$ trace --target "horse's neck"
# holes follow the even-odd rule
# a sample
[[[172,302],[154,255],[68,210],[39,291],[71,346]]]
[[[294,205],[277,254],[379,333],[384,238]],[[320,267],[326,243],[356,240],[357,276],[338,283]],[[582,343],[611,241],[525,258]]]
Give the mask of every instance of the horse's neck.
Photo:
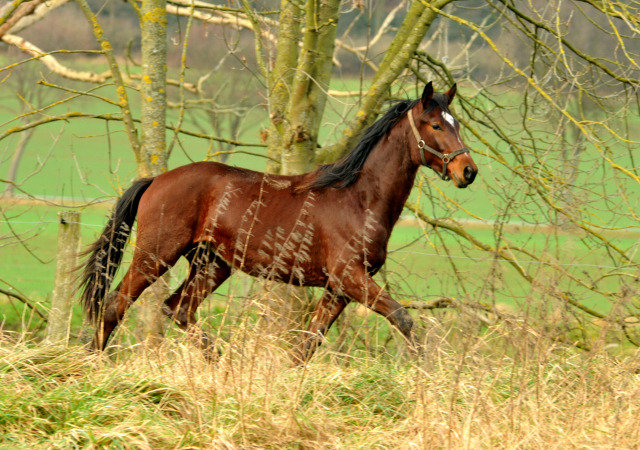
[[[367,158],[355,187],[364,190],[370,190],[367,194],[368,202],[367,208],[373,212],[374,216],[390,229],[394,226],[412,189],[419,166],[412,162],[407,142],[405,126],[396,126],[377,146]]]

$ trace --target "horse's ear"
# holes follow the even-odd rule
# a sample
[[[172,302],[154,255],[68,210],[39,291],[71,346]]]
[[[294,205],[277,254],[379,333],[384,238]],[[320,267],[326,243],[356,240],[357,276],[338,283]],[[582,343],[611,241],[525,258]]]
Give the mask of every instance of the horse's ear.
[[[448,100],[448,104],[451,104],[455,96],[457,89],[457,85],[455,82],[453,85],[445,94],[447,96]]]
[[[423,107],[424,108],[426,109],[432,98],[434,94],[434,92],[432,82],[428,82],[425,88],[422,95],[421,100]]]

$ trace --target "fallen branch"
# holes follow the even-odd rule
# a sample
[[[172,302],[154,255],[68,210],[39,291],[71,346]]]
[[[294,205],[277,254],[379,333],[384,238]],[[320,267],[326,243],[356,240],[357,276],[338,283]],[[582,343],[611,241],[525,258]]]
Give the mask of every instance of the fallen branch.
[[[400,302],[406,309],[430,310],[437,309],[454,308],[458,309],[468,314],[482,322],[487,326],[491,326],[495,324],[491,319],[478,312],[479,310],[494,314],[497,318],[502,318],[500,313],[493,307],[479,303],[464,303],[456,299],[447,297],[443,297],[429,301],[418,301]]]

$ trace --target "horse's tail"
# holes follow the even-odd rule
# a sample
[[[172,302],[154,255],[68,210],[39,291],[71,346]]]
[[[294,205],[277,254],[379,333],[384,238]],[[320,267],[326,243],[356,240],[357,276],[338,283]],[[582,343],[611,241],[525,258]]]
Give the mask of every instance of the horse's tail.
[[[82,292],[81,300],[89,320],[93,323],[97,322],[102,303],[109,291],[110,286],[123,257],[124,249],[136,217],[139,203],[143,194],[153,182],[153,178],[145,178],[135,181],[133,186],[126,191],[118,201],[114,210],[104,230],[98,240],[80,254],[83,256],[89,255],[83,269],[80,265],[77,270],[81,270],[79,288]]]

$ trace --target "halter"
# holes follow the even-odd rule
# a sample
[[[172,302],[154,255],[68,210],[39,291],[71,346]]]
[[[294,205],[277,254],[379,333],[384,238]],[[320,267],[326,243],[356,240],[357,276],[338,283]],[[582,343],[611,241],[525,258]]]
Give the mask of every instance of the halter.
[[[442,180],[448,181],[447,171],[446,171],[448,163],[452,161],[457,156],[464,153],[471,153],[468,148],[464,147],[448,154],[444,154],[428,146],[421,137],[413,118],[412,110],[409,110],[408,116],[411,128],[418,142],[418,146],[422,164],[428,167],[424,154],[425,149],[442,160],[443,164],[443,169],[441,174],[434,169],[433,170],[440,175]]]

